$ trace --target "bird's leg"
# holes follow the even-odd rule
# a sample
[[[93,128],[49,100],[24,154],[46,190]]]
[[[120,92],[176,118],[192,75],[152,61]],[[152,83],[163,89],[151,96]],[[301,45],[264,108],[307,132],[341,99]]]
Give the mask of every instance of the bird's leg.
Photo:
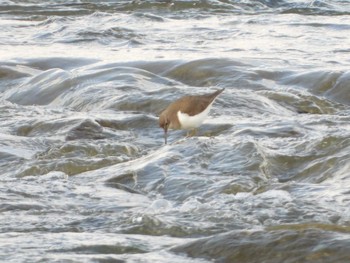
[[[189,130],[187,133],[187,136],[185,137],[191,137],[196,135],[197,133],[197,129],[191,129],[193,130]]]

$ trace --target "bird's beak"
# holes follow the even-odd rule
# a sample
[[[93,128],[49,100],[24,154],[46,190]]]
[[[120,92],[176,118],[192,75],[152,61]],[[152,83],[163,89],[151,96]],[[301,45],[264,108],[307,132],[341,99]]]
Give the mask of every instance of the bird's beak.
[[[165,144],[167,144],[167,129],[164,129],[164,134]]]

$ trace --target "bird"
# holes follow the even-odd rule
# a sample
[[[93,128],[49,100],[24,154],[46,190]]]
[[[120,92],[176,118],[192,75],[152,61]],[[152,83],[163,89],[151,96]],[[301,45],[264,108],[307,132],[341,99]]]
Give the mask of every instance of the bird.
[[[207,117],[211,108],[211,107],[218,95],[222,93],[226,89],[224,88],[209,94],[197,95],[191,95],[182,97],[173,102],[160,114],[159,119],[159,126],[164,130],[164,134],[165,144],[167,144],[167,137],[168,129],[177,129],[194,130],[200,126]]]

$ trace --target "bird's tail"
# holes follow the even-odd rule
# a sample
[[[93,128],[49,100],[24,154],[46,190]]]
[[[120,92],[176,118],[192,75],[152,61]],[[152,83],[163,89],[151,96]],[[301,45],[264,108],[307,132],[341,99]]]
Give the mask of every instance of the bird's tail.
[[[210,96],[208,96],[212,102],[219,94],[221,94],[225,89],[226,88],[221,88],[223,89],[218,90],[211,94],[208,95]]]

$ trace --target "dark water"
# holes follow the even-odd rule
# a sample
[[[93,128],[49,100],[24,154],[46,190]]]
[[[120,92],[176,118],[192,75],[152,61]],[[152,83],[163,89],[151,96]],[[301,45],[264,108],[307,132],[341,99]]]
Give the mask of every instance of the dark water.
[[[2,0],[0,7],[0,261],[9,262],[350,262],[350,1],[191,0],[175,1],[74,1]],[[185,94],[202,94],[219,88],[226,88],[214,104],[210,116],[195,137],[187,138],[184,131],[171,131],[168,145],[164,145],[162,130],[158,126],[158,114],[173,100]]]

